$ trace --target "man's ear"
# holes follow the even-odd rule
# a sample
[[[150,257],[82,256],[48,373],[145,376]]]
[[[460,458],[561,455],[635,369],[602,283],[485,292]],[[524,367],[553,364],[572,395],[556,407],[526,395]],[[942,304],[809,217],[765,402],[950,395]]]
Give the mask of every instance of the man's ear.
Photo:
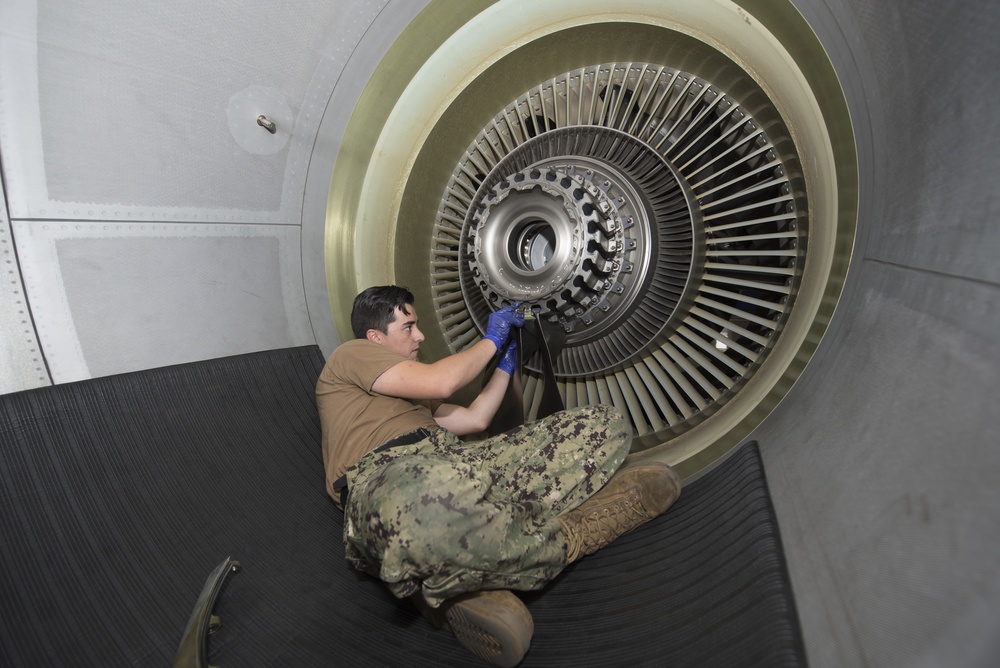
[[[366,338],[370,341],[381,344],[382,338],[382,334],[377,330],[372,328],[367,330],[366,334]]]

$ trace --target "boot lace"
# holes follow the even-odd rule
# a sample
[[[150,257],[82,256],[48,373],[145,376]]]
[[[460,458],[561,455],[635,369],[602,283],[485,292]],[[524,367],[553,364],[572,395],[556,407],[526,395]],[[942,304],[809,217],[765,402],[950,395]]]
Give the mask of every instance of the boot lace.
[[[568,560],[571,562],[582,556],[589,555],[607,546],[617,538],[654,517],[644,509],[641,503],[642,498],[640,485],[634,485],[600,506],[586,511],[575,510],[568,513],[564,524],[568,538]]]

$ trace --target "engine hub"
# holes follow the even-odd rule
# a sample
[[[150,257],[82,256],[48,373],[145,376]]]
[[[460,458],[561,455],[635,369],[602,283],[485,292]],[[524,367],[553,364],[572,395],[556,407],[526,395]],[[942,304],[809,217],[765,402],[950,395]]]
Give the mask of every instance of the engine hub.
[[[497,304],[504,300],[530,302],[537,315],[559,322],[573,342],[593,334],[592,328],[635,292],[637,278],[641,278],[647,263],[646,240],[634,222],[638,203],[635,189],[619,186],[625,179],[620,176],[614,180],[590,167],[577,174],[576,164],[527,168],[499,182],[485,197],[474,215],[470,232],[471,258],[467,264],[480,290],[490,303]]]

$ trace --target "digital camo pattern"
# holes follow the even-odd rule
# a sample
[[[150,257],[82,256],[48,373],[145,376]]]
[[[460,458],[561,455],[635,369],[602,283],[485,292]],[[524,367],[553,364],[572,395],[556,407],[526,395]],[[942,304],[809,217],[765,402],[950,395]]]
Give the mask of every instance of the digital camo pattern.
[[[617,410],[608,406],[587,406],[566,411],[482,441],[467,443],[443,429],[416,443],[369,453],[347,472],[351,493],[345,508],[344,542],[347,559],[356,567],[382,579],[397,597],[406,597],[420,590],[432,607],[465,592],[483,589],[534,590],[554,578],[567,564],[566,545],[557,516],[578,506],[604,486],[629,453],[632,434],[630,425]]]

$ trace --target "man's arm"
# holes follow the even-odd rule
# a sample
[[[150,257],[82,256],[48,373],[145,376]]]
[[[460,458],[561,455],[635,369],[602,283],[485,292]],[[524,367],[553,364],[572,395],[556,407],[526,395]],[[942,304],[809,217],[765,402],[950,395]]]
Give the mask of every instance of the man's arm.
[[[480,374],[495,354],[504,346],[512,327],[521,327],[524,323],[524,315],[517,310],[518,302],[490,314],[484,338],[471,347],[431,364],[423,364],[410,360],[403,361],[390,368],[377,378],[371,389],[377,393],[407,399],[445,399],[469,383]]]
[[[495,415],[502,401],[510,379],[510,374],[499,368],[494,371],[490,380],[468,408],[453,404],[441,404],[434,414],[434,420],[440,426],[459,436],[482,432],[487,428]]]
[[[376,393],[407,399],[445,399],[469,383],[479,375],[496,353],[497,347],[490,339],[482,339],[468,349],[451,355],[431,364],[424,364],[416,361],[404,360],[389,368],[376,379],[371,389]]]

